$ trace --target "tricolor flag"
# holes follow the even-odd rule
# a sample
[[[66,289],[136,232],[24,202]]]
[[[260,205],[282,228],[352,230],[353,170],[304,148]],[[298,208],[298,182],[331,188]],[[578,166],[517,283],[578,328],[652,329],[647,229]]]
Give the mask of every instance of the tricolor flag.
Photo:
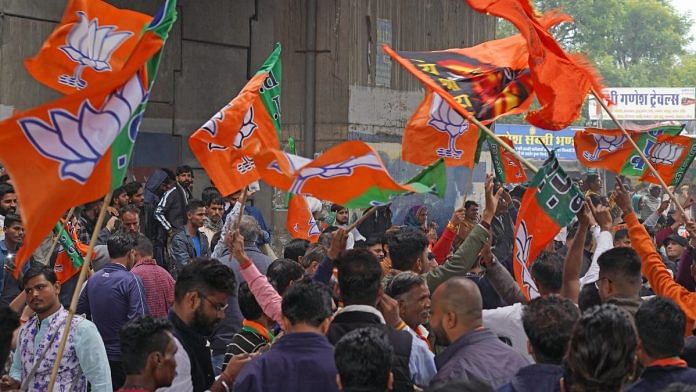
[[[527,181],[527,176],[520,160],[504,148],[499,146],[497,142],[488,137],[486,138],[488,145],[496,178],[502,183],[514,184],[517,183],[522,183]],[[514,149],[514,143],[510,138],[503,136],[499,136],[506,144]]]
[[[316,221],[313,216],[306,198],[302,195],[296,194],[291,197],[288,207],[287,218],[287,228],[288,232],[292,238],[308,240],[312,243],[316,243],[318,240],[321,233]]]
[[[58,252],[54,267],[54,271],[58,279],[59,283],[63,284],[75,275],[78,274],[84,260],[83,258],[86,254],[88,249],[88,245],[80,243],[77,234],[76,228],[69,224],[67,229],[62,222],[59,222],[54,229],[54,235],[58,235],[58,242],[61,247]]]
[[[514,24],[527,42],[528,50],[528,61],[531,71],[531,84],[541,106],[539,110],[527,113],[526,121],[542,129],[557,130],[565,128],[578,118],[583,103],[591,88],[601,94],[603,87],[600,76],[587,59],[578,54],[569,54],[564,51],[548,30],[544,20],[536,13],[530,0],[467,0],[468,4],[477,11],[503,18]]]
[[[582,208],[584,199],[580,191],[563,170],[552,151],[549,157],[533,178],[522,198],[514,232],[513,255],[513,265],[514,275],[525,296],[529,300],[538,297],[539,293],[531,277],[529,269],[540,253],[562,228],[570,224],[574,217]]]
[[[67,95],[91,86],[97,86],[111,79],[112,75],[123,68],[142,37],[145,29],[152,20],[151,16],[130,10],[120,9],[100,0],[69,0],[60,23],[44,43],[37,55],[25,61],[26,70],[38,81],[53,89]]]
[[[618,129],[599,129],[589,128],[582,131],[577,131],[574,136],[574,143],[577,158],[582,165],[589,168],[602,168],[614,173],[630,176],[640,177],[642,181],[660,184],[659,180],[654,176],[638,153],[634,149],[624,134]],[[645,131],[628,131],[631,137],[655,168],[667,185],[677,186],[683,180],[685,172],[690,166],[696,155],[696,139],[690,136],[680,134],[684,126],[661,126]]]
[[[281,116],[280,105],[282,68],[281,61],[281,46],[277,43],[275,48],[261,68],[236,97],[189,137],[190,148],[220,192],[224,195],[232,194],[260,178],[253,156],[264,149],[280,149],[279,137],[281,129]]]
[[[54,101],[18,114],[0,123],[0,159],[12,177],[20,202],[20,208],[26,231],[25,241],[17,256],[17,273],[28,257],[52,229],[63,213],[71,207],[97,199],[122,184],[139,127],[160,60],[161,49],[176,18],[176,0],[168,0],[147,28],[121,70],[110,74],[108,80],[88,86],[84,89]]]
[[[301,157],[273,149],[263,151],[255,157],[261,177],[268,184],[286,192],[310,196],[342,205],[348,208],[364,208],[386,204],[395,196],[410,193],[439,193],[444,191],[436,188],[442,188],[446,182],[442,161],[437,163],[440,167],[417,177],[421,180],[402,185],[397,183],[388,173],[377,152],[367,144],[361,141],[347,141],[332,147],[313,160]]]

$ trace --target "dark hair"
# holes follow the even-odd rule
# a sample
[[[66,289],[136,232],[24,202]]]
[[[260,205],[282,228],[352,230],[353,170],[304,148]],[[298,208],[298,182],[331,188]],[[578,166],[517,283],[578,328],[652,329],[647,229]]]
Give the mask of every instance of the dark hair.
[[[224,206],[225,204],[224,200],[222,198],[219,194],[211,196],[207,200],[203,199],[204,202],[206,207],[210,207],[212,205],[220,205]]]
[[[123,257],[127,255],[130,251],[134,249],[136,245],[137,237],[134,233],[128,233],[117,231],[109,236],[107,240],[107,248],[110,259],[115,259]]]
[[[192,168],[188,165],[181,165],[176,168],[176,174],[177,176],[185,173],[189,173],[193,174],[193,172]]]
[[[163,184],[170,184],[176,182],[176,176],[173,171],[167,168],[161,168],[161,170],[165,173],[165,177],[162,181]]]
[[[22,220],[20,216],[17,214],[13,213],[9,213],[5,215],[4,224],[4,228],[8,228],[17,223],[22,224]]]
[[[472,200],[467,200],[464,205],[464,209],[468,209],[472,206],[477,206],[478,208],[479,204],[478,203]]]
[[[390,259],[392,263],[392,268],[401,271],[405,271],[412,270],[417,260],[422,254],[425,249],[428,245],[428,240],[425,234],[420,229],[405,228],[389,238],[388,242]]]
[[[145,368],[148,356],[152,353],[157,352],[164,353],[171,338],[166,332],[172,329],[170,322],[166,319],[147,315],[139,317],[128,322],[120,329],[120,342],[122,363],[123,369],[127,375],[131,375],[140,374]]]
[[[536,298],[523,308],[522,319],[524,330],[534,351],[535,358],[537,363],[556,364],[560,365],[564,356],[575,322],[579,319],[580,313],[576,305],[568,299],[555,295]]]
[[[2,183],[3,184],[8,182],[9,180],[10,182],[10,178],[9,174],[5,173],[7,174],[0,175],[0,183]]]
[[[563,282],[563,276],[564,260],[558,253],[544,252],[539,253],[539,255],[533,263],[530,272],[539,289],[551,293],[559,293]]]
[[[139,182],[129,182],[124,185],[123,188],[128,196],[131,197],[135,195],[141,188],[144,188],[143,184]]]
[[[222,196],[215,186],[211,186],[204,188],[201,194],[201,199],[207,207],[208,206],[210,205],[212,200],[216,198],[218,198],[222,201]],[[224,201],[221,203],[215,203],[218,204],[223,204],[224,206]]]
[[[347,209],[347,208],[341,205],[337,204],[332,204],[330,208],[330,212],[339,212],[339,211]]]
[[[120,196],[127,193],[124,187],[122,186],[119,187],[113,190],[112,195],[112,200],[111,198],[112,203]]]
[[[140,210],[139,208],[134,205],[130,204],[127,205],[119,209],[119,216],[121,217],[126,213],[131,213],[137,215],[135,216],[139,216]]]
[[[385,290],[386,294],[393,298],[395,298],[410,291],[413,288],[425,284],[425,279],[420,275],[410,271],[406,271],[398,274],[391,279]]]
[[[596,182],[598,179],[599,181],[599,175],[595,174],[587,174],[585,178],[585,183],[588,184]]]
[[[635,370],[635,365],[634,361],[637,344],[636,334],[631,315],[624,310],[612,304],[605,304],[588,309],[580,318],[573,330],[565,362],[566,368],[565,382],[569,387],[569,391],[603,390],[612,391],[621,390],[624,382],[632,376]]]
[[[289,320],[292,325],[303,323],[318,327],[325,319],[331,315],[332,311],[331,295],[327,287],[322,283],[310,281],[303,281],[291,286],[283,296],[282,305],[282,314]]]
[[[342,253],[335,262],[338,269],[338,282],[342,299],[346,305],[358,304],[369,305],[373,306],[376,302],[380,286],[380,282],[382,275],[382,269],[376,257],[373,253],[365,249],[352,249]]]
[[[241,282],[238,289],[238,301],[241,313],[245,319],[253,321],[258,319],[264,314],[262,308],[261,308],[252,292],[250,290],[247,282]]]
[[[373,234],[373,235],[368,236],[368,237],[364,242],[365,247],[368,248],[377,245],[382,245],[384,240],[382,235]]]
[[[634,319],[639,338],[646,353],[655,359],[659,359],[676,356],[680,354],[684,346],[684,341],[683,334],[685,330],[686,322],[684,313],[671,299],[660,297],[653,297],[643,302],[636,313]]]
[[[375,327],[367,327],[353,330],[346,334],[336,343],[334,355],[336,367],[344,390],[377,391],[387,391],[389,376],[392,365],[392,355],[393,349],[385,333]]]
[[[183,299],[187,292],[196,290],[208,293],[212,291],[217,292],[221,292],[230,295],[234,294],[236,287],[236,283],[235,276],[232,270],[215,259],[203,258],[196,258],[191,261],[180,270],[175,285],[175,299],[177,302]]]
[[[488,383],[482,380],[476,379],[471,379],[465,381],[459,380],[447,382],[442,384],[438,384],[425,390],[427,392],[495,392],[495,389]]]
[[[196,211],[197,209],[201,208],[205,208],[205,206],[202,201],[196,199],[191,199],[186,207],[186,213],[192,213]]]
[[[6,194],[15,193],[16,193],[14,187],[11,185],[7,183],[0,183],[0,199],[2,199]]]
[[[626,229],[620,229],[615,232],[613,241],[614,240],[615,241],[621,240],[628,237],[628,230]]]
[[[22,281],[22,287],[26,286],[27,283],[32,279],[38,276],[43,275],[47,281],[54,285],[57,281],[57,277],[53,269],[46,265],[39,263],[32,263],[28,270],[23,274]]]
[[[136,244],[134,248],[139,254],[147,256],[153,256],[154,252],[152,243],[145,235],[139,234],[137,237]]]
[[[304,239],[293,239],[285,245],[283,253],[284,258],[293,260],[299,263],[299,257],[304,256],[310,244],[310,242]]]
[[[304,275],[304,269],[300,264],[290,259],[282,258],[284,259],[277,259],[271,263],[268,267],[266,276],[271,284],[281,296],[286,291],[291,282],[301,279]]]
[[[4,368],[5,362],[9,355],[13,334],[15,330],[20,324],[20,320],[19,315],[6,305],[0,305],[0,368]]]
[[[597,262],[601,270],[599,271],[613,273],[617,279],[621,279],[628,281],[638,282],[642,281],[641,276],[641,261],[638,255],[634,249],[626,247],[617,247],[608,250],[598,257]]]
[[[317,244],[312,244],[307,250],[302,260],[301,265],[305,268],[309,268],[312,262],[316,262],[320,263],[324,258],[327,254],[327,248],[321,245]]]
[[[602,304],[601,298],[599,294],[598,290],[594,283],[590,283],[583,286],[579,294],[578,302],[578,306],[581,312],[583,313],[588,309]]]

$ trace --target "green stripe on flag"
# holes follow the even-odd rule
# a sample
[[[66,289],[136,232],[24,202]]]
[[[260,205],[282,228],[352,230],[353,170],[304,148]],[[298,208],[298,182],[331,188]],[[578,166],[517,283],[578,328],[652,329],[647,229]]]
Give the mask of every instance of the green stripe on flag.
[[[276,130],[278,138],[281,139],[281,106],[280,102],[281,96],[282,67],[281,54],[281,43],[276,43],[274,50],[264,63],[261,68],[257,73],[257,75],[261,73],[268,73],[260,93],[261,98],[269,115],[273,120]]]
[[[73,266],[78,269],[82,266],[83,262],[83,258],[77,249],[72,239],[69,234],[65,229],[63,224],[59,221],[54,228],[54,232],[58,237],[58,242],[69,257],[71,261]]]

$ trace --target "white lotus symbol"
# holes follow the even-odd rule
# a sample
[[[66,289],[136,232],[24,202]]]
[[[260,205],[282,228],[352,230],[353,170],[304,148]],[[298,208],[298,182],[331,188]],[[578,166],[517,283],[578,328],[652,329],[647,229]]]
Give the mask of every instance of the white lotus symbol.
[[[310,179],[316,177],[320,177],[326,179],[344,176],[349,176],[353,174],[353,170],[358,167],[366,167],[378,170],[382,170],[382,164],[378,157],[371,152],[361,156],[348,159],[344,161],[324,166],[310,167],[305,167],[300,170],[296,178],[288,191],[295,194],[303,194],[302,189],[305,183]]]
[[[233,142],[233,146],[238,149],[242,149],[243,141],[252,135],[257,128],[257,124],[253,122],[254,118],[254,113],[253,106],[250,106],[249,109],[245,115],[242,126],[236,135]]]
[[[81,78],[82,70],[87,67],[99,72],[111,71],[112,67],[109,62],[114,51],[127,39],[134,34],[129,31],[113,32],[118,27],[111,25],[99,27],[98,18],[88,20],[84,12],[78,10],[79,22],[72,29],[67,37],[66,45],[59,47],[69,58],[78,64],[73,75],[60,75],[59,83],[79,89],[87,87],[87,82]]]
[[[592,134],[593,138],[595,139],[596,147],[592,154],[586,151],[583,152],[583,156],[586,160],[591,161],[595,161],[599,160],[600,155],[602,151],[606,151],[607,153],[611,153],[619,149],[625,143],[627,139],[624,135],[610,136],[604,135],[600,135]]]
[[[515,257],[521,268],[522,274],[522,279],[530,299],[537,298],[539,294],[530,272],[527,267],[531,244],[533,237],[529,235],[525,220],[521,220],[520,225],[515,235]]]
[[[449,140],[447,148],[438,148],[435,153],[440,157],[444,157],[457,159],[461,159],[463,151],[456,148],[456,139],[463,134],[469,129],[469,122],[447,104],[442,99],[438,94],[433,93],[433,98],[430,110],[430,119],[427,123],[437,130],[448,134]]]
[[[684,146],[678,144],[666,143],[659,143],[650,151],[649,155],[649,159],[656,164],[669,165],[674,165],[679,158],[682,154],[684,150]]]
[[[50,123],[48,124],[36,117],[20,118],[18,123],[29,141],[41,155],[60,163],[59,175],[62,180],[72,179],[83,185],[86,182],[100,159],[129,120],[136,109],[147,97],[147,91],[136,74],[120,89],[110,95],[105,99],[101,109],[95,109],[88,98],[84,100],[75,114],[63,109],[49,109]],[[129,134],[132,142],[138,129],[129,129]],[[130,122],[130,127],[137,127],[139,120]]]

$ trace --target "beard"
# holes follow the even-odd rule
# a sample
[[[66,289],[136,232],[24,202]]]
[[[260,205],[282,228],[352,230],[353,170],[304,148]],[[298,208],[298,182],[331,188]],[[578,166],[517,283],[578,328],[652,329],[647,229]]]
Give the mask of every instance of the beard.
[[[436,327],[431,324],[431,330],[435,337],[435,340],[436,344],[444,346],[449,346],[451,343],[448,338],[447,335],[441,326]]]
[[[202,335],[206,336],[210,336],[214,331],[215,327],[218,323],[219,320],[210,318],[205,315],[202,304],[194,311],[194,316],[192,322],[191,328]]]

